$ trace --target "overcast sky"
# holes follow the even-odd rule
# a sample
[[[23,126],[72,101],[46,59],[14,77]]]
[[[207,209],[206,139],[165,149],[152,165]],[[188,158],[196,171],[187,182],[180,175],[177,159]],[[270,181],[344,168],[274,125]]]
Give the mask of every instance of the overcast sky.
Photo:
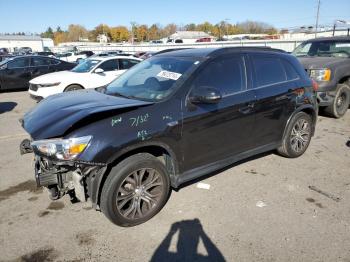
[[[44,32],[48,26],[55,28],[60,25],[63,30],[73,23],[82,25],[89,29],[93,29],[97,24],[104,23],[112,26],[121,25],[130,26],[130,22],[134,21],[139,24],[149,24],[157,23],[164,25],[171,23],[182,25],[189,23],[200,23],[206,21],[213,23],[225,20],[231,23],[241,22],[247,20],[255,20],[268,23],[278,28],[288,28],[299,26],[315,24],[317,0],[248,0],[242,1],[228,0],[155,0],[60,0],[0,0],[0,33],[25,32]],[[350,0],[321,0],[320,17],[320,25],[330,25],[337,19],[350,20]]]

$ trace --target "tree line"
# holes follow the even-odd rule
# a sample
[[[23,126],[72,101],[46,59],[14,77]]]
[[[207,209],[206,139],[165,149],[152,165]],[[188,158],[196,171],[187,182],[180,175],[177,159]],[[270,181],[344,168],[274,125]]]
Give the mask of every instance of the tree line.
[[[69,25],[67,30],[63,30],[59,27],[54,31],[50,26],[45,32],[41,33],[41,37],[54,39],[55,44],[66,42],[71,42],[88,40],[91,41],[97,41],[97,37],[102,34],[106,35],[111,42],[124,42],[128,41],[143,42],[165,38],[178,31],[202,31],[220,39],[225,35],[242,34],[246,33],[257,34],[263,33],[272,35],[278,32],[276,28],[266,23],[254,21],[247,21],[240,23],[232,24],[225,21],[222,21],[216,24],[213,24],[206,22],[198,24],[192,23],[181,26],[171,23],[165,26],[161,26],[160,24],[153,24],[149,26],[145,24],[137,24],[136,22],[132,22],[129,28],[125,26],[109,26],[105,24],[100,24],[91,30],[87,30],[84,26],[77,24],[73,24]]]

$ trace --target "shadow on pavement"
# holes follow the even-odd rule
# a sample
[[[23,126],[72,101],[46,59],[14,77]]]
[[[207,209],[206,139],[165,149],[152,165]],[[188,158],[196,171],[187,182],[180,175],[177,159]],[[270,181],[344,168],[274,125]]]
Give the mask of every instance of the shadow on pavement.
[[[152,262],[165,261],[169,262],[176,261],[219,261],[217,262],[225,261],[224,257],[220,251],[205,233],[201,224],[197,218],[192,220],[185,220],[172,224],[170,230],[165,238],[156,250],[153,255],[150,261]],[[172,240],[174,236],[177,232],[179,233],[178,237],[178,241],[176,245],[176,252],[169,251],[170,245]],[[207,255],[203,255],[198,253],[198,246],[200,238],[204,246]]]
[[[17,106],[17,103],[15,102],[0,102],[0,114],[11,111]]]

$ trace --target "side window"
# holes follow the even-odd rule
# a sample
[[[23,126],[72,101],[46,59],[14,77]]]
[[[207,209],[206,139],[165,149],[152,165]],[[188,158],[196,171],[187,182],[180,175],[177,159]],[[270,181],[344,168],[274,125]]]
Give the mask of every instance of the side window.
[[[252,61],[254,66],[256,79],[257,83],[257,87],[263,86],[270,85],[281,82],[286,81],[286,75],[283,64],[282,63],[279,58],[274,57],[260,56],[252,56]]]
[[[137,60],[123,59],[119,59],[119,66],[120,70],[126,70],[139,63],[139,61]]]
[[[51,59],[47,58],[37,57],[32,57],[31,66],[45,66],[49,65],[50,61],[49,60]]]
[[[60,61],[55,59],[50,59],[50,64],[52,65],[56,65],[60,64]]]
[[[111,71],[118,70],[118,60],[116,59],[112,59],[107,61],[106,61],[101,64],[98,68],[100,68],[107,72],[107,71]]]
[[[29,59],[27,58],[19,58],[9,62],[8,65],[8,69],[22,68],[30,66],[29,65]]]
[[[194,88],[198,88],[201,86],[208,86],[216,88],[221,92],[223,96],[232,94],[246,89],[246,84],[245,68],[244,64],[243,57],[234,56],[236,57],[224,58],[220,58],[213,61],[206,65],[205,67],[199,74],[193,83]]]
[[[283,60],[283,65],[284,65],[287,76],[287,80],[292,80],[299,79],[299,75],[293,65],[287,61]]]

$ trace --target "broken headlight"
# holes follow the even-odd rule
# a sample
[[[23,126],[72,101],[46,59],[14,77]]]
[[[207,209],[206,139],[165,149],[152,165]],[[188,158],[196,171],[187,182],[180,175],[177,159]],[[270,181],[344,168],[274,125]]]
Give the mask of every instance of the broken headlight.
[[[92,137],[93,136],[85,136],[83,137],[72,138],[66,139],[54,139],[40,140],[32,142],[31,145],[34,150],[44,155],[49,157],[53,157],[60,160],[72,160],[76,158],[79,154],[83,152],[88,145]]]

